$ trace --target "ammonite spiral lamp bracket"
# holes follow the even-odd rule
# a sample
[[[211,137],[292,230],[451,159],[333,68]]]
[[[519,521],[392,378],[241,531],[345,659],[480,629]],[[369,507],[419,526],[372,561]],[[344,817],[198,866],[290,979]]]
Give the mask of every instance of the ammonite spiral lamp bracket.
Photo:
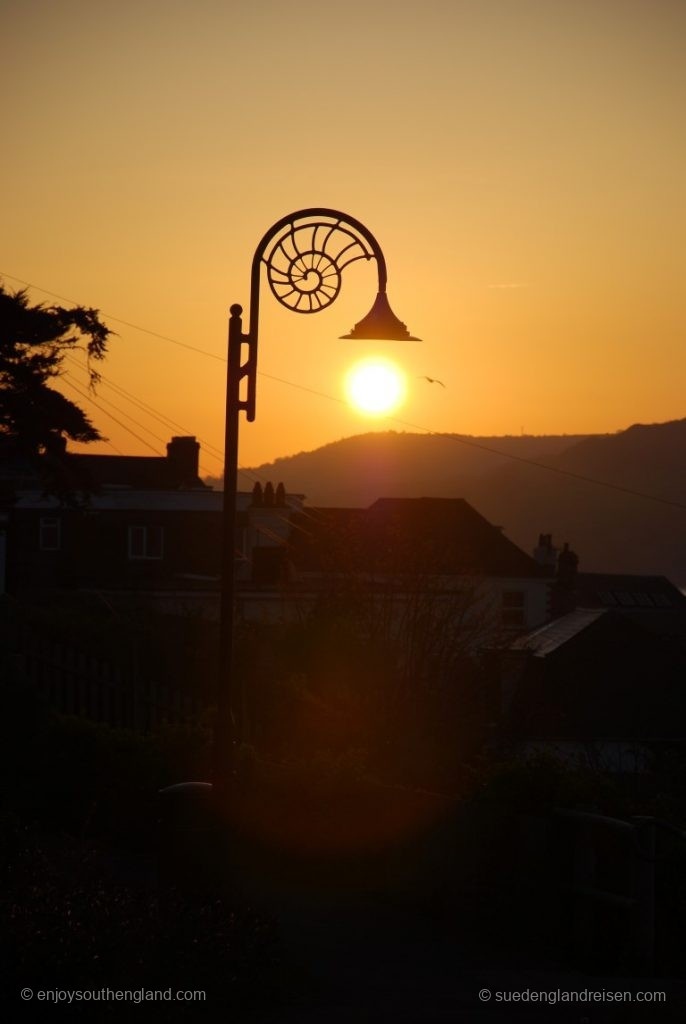
[[[378,293],[370,311],[345,338],[351,339],[416,340],[391,310],[386,294],[387,273],[385,260],[379,244],[369,230],[357,220],[337,211],[325,208],[309,208],[286,216],[273,225],[262,238],[253,256],[248,332],[242,330],[242,306],[232,305],[230,311],[228,356],[222,542],[222,567],[220,637],[220,659],[217,688],[217,716],[215,730],[215,780],[218,790],[225,790],[233,772],[236,735],[235,704],[242,706],[243,700],[232,701],[232,635],[234,588],[234,565],[239,413],[244,411],[249,422],[255,419],[259,302],[261,270],[265,265],[270,289],[277,300],[293,312],[307,314],[319,312],[329,306],[339,295],[342,271],[354,261],[376,259],[378,271]]]
[[[255,417],[256,373],[261,267],[266,266],[268,284],[275,298],[289,310],[303,314],[316,313],[328,307],[340,292],[342,271],[354,261],[376,259],[378,271],[378,294],[370,312],[345,338],[416,340],[391,310],[386,295],[387,273],[385,259],[377,240],[362,223],[338,211],[325,208],[309,208],[286,216],[272,226],[265,234],[258,245],[252,262],[249,331],[241,336],[241,353],[237,368],[239,381],[246,380],[245,394],[238,399],[238,407],[251,422]],[[233,305],[231,309],[232,320],[241,316],[242,308]]]

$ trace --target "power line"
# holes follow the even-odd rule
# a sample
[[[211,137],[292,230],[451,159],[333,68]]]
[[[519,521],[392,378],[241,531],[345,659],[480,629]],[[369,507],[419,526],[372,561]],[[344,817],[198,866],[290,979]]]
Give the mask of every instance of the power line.
[[[165,335],[125,320],[103,310],[102,315],[108,319],[131,328],[197,353],[226,363],[226,358],[216,354]],[[0,271],[0,277],[6,277],[19,283],[76,306],[83,305],[73,299],[34,284],[16,276]]]
[[[565,477],[608,489],[631,496],[676,508],[686,511],[686,504],[599,479],[594,478],[509,452],[505,452],[455,434],[434,431],[429,428],[404,421],[396,417],[390,416],[385,420],[434,437],[439,437],[543,470]],[[109,319],[156,338],[165,341],[207,357],[226,363],[227,358],[151,330],[103,311],[103,315]],[[259,375],[316,396],[341,404],[346,404],[344,400],[286,379],[258,371]],[[46,289],[13,275],[0,271],[0,275],[72,304],[79,305],[76,301]],[[244,468],[240,472],[247,472]]]
[[[188,428],[178,423],[121,386],[117,384],[110,378],[99,372],[99,382],[101,382],[142,411],[154,418],[164,426],[171,427],[182,431],[187,434],[191,432]],[[204,439],[196,435],[198,440],[211,456],[216,458],[223,464],[223,452]],[[81,364],[67,353],[66,358],[81,369]],[[129,417],[135,422],[134,417]]]
[[[123,457],[124,453],[117,447],[111,442],[109,438],[102,438],[102,441],[110,447],[118,455]]]
[[[161,437],[144,424],[127,413],[125,413],[113,402],[99,394],[99,401],[104,403],[110,406],[119,412],[132,422],[142,429],[146,431],[153,437],[162,444],[166,444],[166,438]],[[72,373],[68,371],[61,374],[61,379],[67,378],[72,379]]]
[[[61,378],[75,390],[85,399],[90,402],[120,425],[131,433],[139,440],[143,440],[140,436],[133,431],[110,413],[100,407],[94,400],[92,396],[80,390],[74,385],[69,373],[64,373]],[[149,433],[157,440],[164,444],[166,443],[166,439],[161,438],[151,430],[144,424],[132,417],[124,410],[106,398],[100,395],[100,401],[105,402],[113,408],[122,416]],[[254,470],[238,466],[237,472],[247,477],[253,481],[262,483],[266,482],[266,478],[257,473]],[[311,511],[295,505],[286,497],[286,503],[292,510],[300,513],[306,518],[310,519],[314,522],[318,521]],[[161,422],[166,418],[162,413],[150,406],[151,414]],[[181,430],[188,434],[190,430],[182,425],[170,420],[171,423]],[[163,453],[147,442],[143,441],[145,443],[159,456],[164,457]],[[101,381],[105,382],[107,386],[115,388],[118,387],[100,375]],[[68,355],[67,358],[81,369],[83,369],[74,358]],[[201,464],[200,468],[207,476],[211,475],[209,470]],[[283,516],[277,516],[280,520],[289,524],[291,520],[286,520]],[[303,527],[291,524],[306,533]],[[223,456],[218,455],[214,457],[221,459],[223,464]],[[128,400],[135,400],[133,396]],[[123,454],[116,449],[119,454]]]
[[[121,427],[126,430],[140,442],[150,449],[157,455],[162,454],[156,448],[116,417],[103,408],[89,395],[76,386],[65,373],[60,379],[79,394],[83,398],[88,401],[96,408],[108,416]]]
[[[61,379],[79,395],[110,418],[116,423],[157,455],[163,457],[162,453],[124,423],[94,400],[93,396],[81,390],[71,379],[68,372],[61,375]],[[103,381],[116,392],[120,392],[130,401],[162,423],[168,423],[187,433],[191,433],[188,429],[160,413],[108,379],[103,374],[99,374],[99,379]],[[107,313],[102,314],[109,319],[190,350],[226,363],[226,358],[136,325]],[[166,442],[146,426],[109,400],[101,396],[101,401],[105,402],[125,417],[162,443]],[[74,305],[80,305],[76,301],[33,284],[15,276],[0,272],[0,276],[4,276]],[[262,482],[259,474],[248,468],[237,466],[237,472],[257,482]],[[199,439],[211,455],[216,452],[214,457],[223,463],[223,453],[210,444]],[[315,519],[301,508],[297,508],[289,503],[291,508],[302,513],[309,518]],[[106,438],[102,439],[119,454],[123,454]],[[290,524],[290,521],[275,513],[281,521]],[[201,465],[200,467],[207,475],[211,475],[209,470]],[[73,357],[69,360],[81,368],[77,361]],[[302,526],[297,526],[301,531],[307,533]]]
[[[191,433],[190,429],[168,418],[158,410],[138,400],[132,393],[128,392],[103,375],[99,374],[101,381],[116,392],[122,392],[131,402],[156,419],[164,425],[169,424],[187,434]],[[100,401],[105,402],[126,418],[147,432],[162,444],[166,444],[166,438],[162,438],[148,427],[133,417],[119,406],[100,395]],[[223,454],[217,449],[201,438],[198,438],[204,448],[208,449],[208,453],[223,464]],[[260,476],[253,470],[239,466],[237,471],[257,481]],[[91,396],[81,392],[82,396],[99,408]],[[67,359],[75,365],[82,369],[76,360],[67,355]],[[199,467],[210,477],[211,471],[206,467]],[[163,455],[163,453],[149,445],[159,455]],[[70,375],[68,373],[63,375],[62,379]],[[106,410],[100,410],[109,415]]]
[[[505,453],[476,441],[467,440],[457,435],[431,431],[425,428],[393,417],[394,422],[412,429],[426,432],[433,436],[464,444],[509,459],[570,478],[617,491],[632,496],[686,510],[686,504],[609,482],[589,477],[561,467],[554,466],[512,453]]]
[[[160,333],[118,317],[103,310],[102,315],[108,319],[160,340],[168,342],[193,352],[226,364],[227,360],[226,356],[220,355]],[[346,404],[344,400],[291,381],[258,370],[258,375],[311,394],[342,404]],[[77,301],[34,284],[16,276],[0,271],[0,277],[6,277],[17,282],[74,305],[80,305]]]
[[[121,415],[149,434],[163,445],[166,445],[166,438],[161,437],[144,424],[130,415],[108,399],[100,395],[99,401],[104,402],[113,408]],[[92,396],[80,390],[78,393],[102,412],[109,416],[116,422],[139,440],[143,440],[138,435],[110,413],[95,402]],[[70,372],[67,372],[61,375],[61,379],[77,390],[72,380]],[[148,447],[158,455],[164,458],[164,452],[156,448],[148,443]],[[212,475],[207,467],[200,465],[202,472],[208,475]]]
[[[606,481],[602,481],[558,467],[552,466],[512,453],[505,453],[479,442],[465,439],[457,435],[432,431],[427,428],[393,417],[387,417],[393,422],[416,431],[420,431],[434,437],[438,437],[463,444],[540,469],[545,469],[567,477],[618,491],[632,496],[665,504],[682,509],[686,509],[684,504],[652,495]],[[135,398],[132,394],[101,375],[102,380],[115,390],[123,392],[130,400],[146,409],[161,422],[167,421],[177,428],[189,432],[187,428],[166,417],[141,400]],[[263,482],[264,478],[253,469],[237,466],[238,472],[256,481]],[[199,438],[205,448],[213,450],[213,446]],[[326,398],[334,398],[320,392],[310,392]],[[217,459],[223,461],[218,449],[214,449]],[[142,424],[130,417],[136,423],[146,429]],[[158,437],[153,432],[149,431],[153,436]],[[284,380],[284,384],[291,383]]]

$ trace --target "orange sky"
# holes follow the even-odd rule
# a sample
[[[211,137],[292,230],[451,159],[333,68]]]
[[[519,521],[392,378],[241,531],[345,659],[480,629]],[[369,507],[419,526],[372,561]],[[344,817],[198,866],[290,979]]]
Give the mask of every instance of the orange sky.
[[[340,296],[328,310],[308,318],[288,313],[263,289],[259,370],[257,421],[242,425],[241,462],[253,464],[369,429],[404,428],[395,420],[366,420],[340,402],[345,371],[353,360],[378,349],[402,362],[411,385],[398,419],[430,430],[489,433],[606,431],[686,415],[682,383],[686,377],[684,258],[686,155],[686,4],[663,0],[426,0],[422,4],[368,0],[332,5],[186,0],[10,0],[3,5],[2,74],[5,82],[0,271],[223,357],[228,305],[248,302],[248,278],[253,249],[270,224],[295,209],[320,205],[343,210],[368,225],[386,253],[392,307],[424,344],[370,345],[336,340],[369,310],[375,289],[375,268],[358,264],[346,270]],[[223,439],[223,364],[110,320],[116,332],[104,371],[108,379],[219,449]],[[106,408],[159,451],[171,431],[103,384],[99,393]],[[90,407],[93,420],[120,450],[141,454],[150,449],[103,413]],[[418,379],[423,373],[442,379],[445,390]],[[206,453],[205,469],[217,473],[219,460]],[[270,375],[322,393],[314,396]]]

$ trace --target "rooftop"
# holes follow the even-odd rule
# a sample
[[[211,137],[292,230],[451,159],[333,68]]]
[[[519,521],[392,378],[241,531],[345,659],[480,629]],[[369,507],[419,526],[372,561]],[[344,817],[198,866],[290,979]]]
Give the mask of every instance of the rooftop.
[[[592,609],[579,608],[560,617],[532,632],[516,640],[511,646],[510,650],[529,651],[536,657],[544,658],[577,636],[607,613],[605,608]]]
[[[586,607],[649,608],[658,608],[663,609],[682,606],[686,606],[686,596],[664,576],[658,576],[580,572],[576,576],[575,587],[578,603]]]
[[[291,538],[296,563],[305,570],[318,571],[325,567],[348,570],[395,572],[434,572],[512,577],[536,577],[544,574],[537,563],[504,535],[500,528],[492,525],[463,499],[425,498],[381,498],[368,508],[314,508],[293,519],[294,530]]]

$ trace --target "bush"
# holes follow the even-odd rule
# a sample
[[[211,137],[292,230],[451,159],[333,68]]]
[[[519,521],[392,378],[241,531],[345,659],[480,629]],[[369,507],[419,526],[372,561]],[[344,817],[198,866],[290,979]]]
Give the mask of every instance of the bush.
[[[106,837],[135,846],[147,841],[154,821],[154,802],[159,788],[180,781],[210,777],[210,737],[208,729],[197,726],[167,726],[155,734],[146,736],[50,712],[36,695],[19,683],[5,690],[6,710],[0,731],[5,808],[20,820],[40,823],[44,827],[73,834]]]
[[[227,1011],[240,1002],[255,1003],[259,987],[262,999],[276,996],[281,985],[274,924],[248,907],[236,908],[220,897],[208,898],[172,890],[162,891],[133,862],[122,865],[106,852],[82,840],[48,834],[11,820],[3,830],[3,863],[11,865],[3,882],[1,903],[13,933],[12,955],[3,965],[10,979],[45,988],[163,988],[207,989],[208,1002],[220,999]]]

